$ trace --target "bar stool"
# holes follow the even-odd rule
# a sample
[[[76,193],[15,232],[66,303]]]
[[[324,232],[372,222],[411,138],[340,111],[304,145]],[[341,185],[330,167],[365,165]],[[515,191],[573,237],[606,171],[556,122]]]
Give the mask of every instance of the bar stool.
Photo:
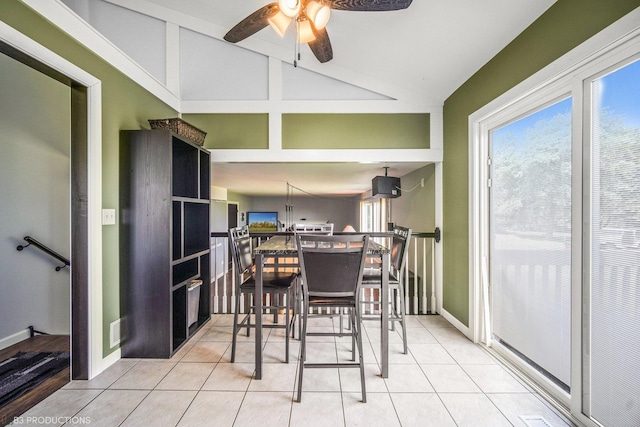
[[[246,327],[248,337],[251,329],[256,327],[251,322],[251,314],[258,316],[263,313],[255,313],[255,305],[250,305],[243,318],[239,321],[240,301],[244,294],[255,295],[255,268],[251,248],[251,239],[248,226],[244,226],[229,229],[229,236],[236,273],[235,296],[235,302],[232,345],[231,362],[235,361],[237,334],[242,328]],[[297,279],[297,273],[275,271],[275,272],[263,272],[263,295],[257,297],[261,298],[265,295],[272,295],[271,304],[262,308],[265,309],[284,310],[285,316],[285,324],[263,324],[262,328],[280,328],[285,329],[286,351],[286,362],[289,362],[290,311],[292,307],[293,292]],[[276,297],[284,298],[284,303],[276,303]]]
[[[360,289],[369,237],[365,235],[346,235],[334,236],[303,234],[297,234],[296,238],[303,290],[302,327],[297,402],[301,402],[304,370],[310,368],[360,368],[362,401],[366,403],[366,392],[362,343],[362,327],[360,313]],[[343,336],[343,332],[308,332],[309,311],[314,308],[329,308],[348,309],[351,327],[349,334],[352,338],[352,362],[332,363],[306,363],[306,348],[307,336]],[[358,362],[355,361],[356,345],[358,354]]]

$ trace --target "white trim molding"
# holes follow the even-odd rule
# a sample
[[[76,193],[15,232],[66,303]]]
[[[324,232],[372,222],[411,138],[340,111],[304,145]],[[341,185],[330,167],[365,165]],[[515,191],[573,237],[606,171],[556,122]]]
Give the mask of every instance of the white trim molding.
[[[422,105],[418,106],[397,100],[315,100],[311,101],[303,100],[283,100],[277,95],[272,94],[278,90],[270,78],[270,100],[264,100],[248,101],[244,100],[220,101],[207,100],[182,102],[182,110],[183,114],[194,113],[262,113],[274,112],[287,113],[378,113],[382,114],[391,113],[421,113],[442,114],[443,105]],[[274,67],[269,67],[270,75]]]
[[[356,159],[360,162],[424,162],[435,163],[442,162],[442,149],[311,149],[280,149],[276,147],[264,150],[248,149],[211,149],[211,163],[263,163],[267,162],[276,163],[299,162],[339,162],[345,159]]]
[[[57,71],[87,88],[88,106],[87,116],[88,128],[88,236],[88,291],[89,305],[88,310],[89,322],[87,326],[88,334],[89,378],[93,378],[101,372],[108,366],[102,356],[103,352],[102,345],[103,327],[102,304],[102,232],[101,219],[102,197],[102,113],[101,82],[95,77],[4,23],[0,21],[0,41]]]
[[[176,111],[180,109],[180,99],[167,88],[164,83],[159,81],[103,36],[59,0],[52,1],[32,0],[20,0],[25,4],[51,22],[63,31],[137,83]]]
[[[0,350],[4,349],[20,342],[30,337],[30,329],[25,329],[18,332],[1,339],[0,340]]]
[[[439,312],[441,315],[443,317],[457,329],[462,333],[468,338],[471,339],[471,333],[470,329],[461,322],[444,308],[440,308]]]

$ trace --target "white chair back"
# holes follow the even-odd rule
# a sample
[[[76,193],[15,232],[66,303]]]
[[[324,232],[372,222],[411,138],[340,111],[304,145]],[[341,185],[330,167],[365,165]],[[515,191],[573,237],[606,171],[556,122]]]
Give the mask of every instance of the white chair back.
[[[321,223],[317,224],[307,223],[297,223],[293,225],[293,229],[294,233],[299,234],[312,234],[329,235],[333,235],[334,223]]]

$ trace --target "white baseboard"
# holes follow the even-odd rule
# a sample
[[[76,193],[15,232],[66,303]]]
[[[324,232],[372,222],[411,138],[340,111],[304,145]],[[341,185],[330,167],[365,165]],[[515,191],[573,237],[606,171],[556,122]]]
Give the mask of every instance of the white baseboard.
[[[119,348],[114,351],[105,357],[100,361],[98,366],[92,367],[89,380],[94,378],[116,362],[121,358],[121,349]]]
[[[456,318],[451,314],[443,308],[442,309],[440,315],[448,321],[456,328],[462,332],[465,336],[473,341],[470,331],[469,327],[463,324]]]
[[[0,350],[9,347],[22,341],[30,337],[30,332],[28,328],[24,330],[4,338],[0,339]]]

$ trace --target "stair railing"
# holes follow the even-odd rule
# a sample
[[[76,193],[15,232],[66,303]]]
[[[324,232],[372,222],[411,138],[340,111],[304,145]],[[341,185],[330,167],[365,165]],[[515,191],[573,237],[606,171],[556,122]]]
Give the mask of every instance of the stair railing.
[[[64,268],[70,265],[70,261],[66,258],[49,248],[35,239],[29,236],[26,236],[22,239],[25,240],[28,244],[24,246],[22,245],[18,245],[17,248],[18,251],[22,251],[25,248],[32,245],[58,260],[64,264],[55,268],[55,271],[59,271]]]

